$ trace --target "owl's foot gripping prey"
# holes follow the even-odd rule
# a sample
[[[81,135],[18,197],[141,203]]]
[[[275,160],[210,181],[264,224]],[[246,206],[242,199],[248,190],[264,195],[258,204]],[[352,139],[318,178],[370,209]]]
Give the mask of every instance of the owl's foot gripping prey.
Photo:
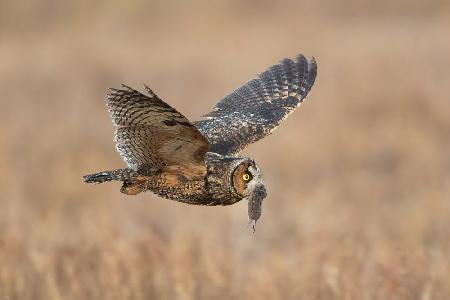
[[[284,59],[218,102],[212,111],[203,116],[201,120],[192,122],[157,96],[150,88],[144,86],[146,95],[124,85],[119,89],[112,89],[107,97],[108,110],[116,128],[115,135],[116,148],[127,164],[129,168],[103,172],[85,176],[84,181],[90,183],[100,183],[110,181],[123,181],[122,192],[131,195],[149,190],[163,197],[186,203],[200,205],[229,205],[244,199],[248,200],[248,213],[253,229],[261,214],[261,206],[266,193],[259,168],[252,159],[239,157],[238,153],[248,145],[259,140],[272,133],[282,121],[304,101],[315,81],[317,70],[317,66],[314,58],[308,60],[301,54],[295,60]]]

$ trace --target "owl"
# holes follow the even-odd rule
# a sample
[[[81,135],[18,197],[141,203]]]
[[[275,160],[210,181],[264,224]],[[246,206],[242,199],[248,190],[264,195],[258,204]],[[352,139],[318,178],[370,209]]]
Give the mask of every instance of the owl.
[[[255,142],[272,133],[284,119],[302,103],[312,87],[316,78],[317,66],[314,58],[308,60],[301,54],[295,60],[285,59],[278,64],[274,65],[218,102],[213,109],[198,121],[193,122],[162,100],[148,87],[144,85],[145,94],[124,85],[119,89],[110,89],[106,100],[111,119],[116,127],[115,136],[116,149],[127,164],[127,168],[105,171],[84,176],[85,183],[100,183],[112,181],[122,181],[121,192],[128,195],[135,195],[149,190],[162,197],[194,205],[230,205],[244,199],[248,201],[248,215],[251,226],[255,229],[256,221],[260,218],[263,199],[267,196],[260,168],[252,158],[238,156],[239,152],[249,144]]]

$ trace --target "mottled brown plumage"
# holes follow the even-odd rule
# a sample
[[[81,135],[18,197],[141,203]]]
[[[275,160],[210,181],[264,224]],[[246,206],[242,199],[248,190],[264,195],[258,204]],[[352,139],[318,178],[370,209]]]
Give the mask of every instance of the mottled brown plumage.
[[[149,87],[145,86],[146,95],[126,86],[121,89],[112,89],[107,98],[107,106],[116,129],[115,136],[117,150],[127,164],[129,168],[102,172],[84,176],[84,182],[97,183],[116,180],[124,182],[120,191],[131,196],[149,190],[163,197],[191,204],[204,205],[229,205],[246,198],[249,203],[248,215],[254,226],[261,213],[261,205],[266,193],[259,168],[252,159],[235,156],[246,146],[268,135],[304,100],[315,81],[317,67],[314,58],[308,62],[303,55],[299,55],[296,60],[285,59],[279,64],[275,65],[218,102],[214,109],[200,120],[193,123],[158,97]]]

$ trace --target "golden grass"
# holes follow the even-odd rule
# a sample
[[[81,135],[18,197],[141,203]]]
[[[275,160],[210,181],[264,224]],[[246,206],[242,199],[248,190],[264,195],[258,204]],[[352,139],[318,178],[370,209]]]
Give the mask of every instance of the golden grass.
[[[30,1],[27,6],[0,0],[0,169],[0,299],[385,299],[450,299],[450,39],[449,5],[444,1],[359,2],[348,0],[336,5],[323,2],[224,2],[220,5],[202,0],[189,5],[171,1],[145,4],[140,1],[115,3],[82,1],[66,5],[45,1]],[[129,198],[119,193],[120,184],[86,185],[81,182],[82,174],[124,166],[112,143],[112,126],[102,100],[107,88],[125,83],[138,88],[145,81],[159,95],[190,118],[197,119],[221,97],[284,56],[294,57],[299,52],[317,57],[319,76],[307,102],[268,138],[250,147],[244,154],[254,157],[264,172],[268,194],[255,235],[247,228],[246,202],[227,207],[196,207],[158,198],[149,193]]]

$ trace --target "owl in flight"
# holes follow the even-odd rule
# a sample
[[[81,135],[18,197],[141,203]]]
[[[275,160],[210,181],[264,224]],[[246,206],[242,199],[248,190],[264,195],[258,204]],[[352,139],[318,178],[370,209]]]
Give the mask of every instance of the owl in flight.
[[[111,89],[107,97],[107,106],[113,122],[116,127],[115,136],[116,148],[128,166],[127,168],[101,172],[84,176],[84,181],[88,183],[101,183],[109,181],[123,181],[121,192],[131,196],[149,190],[165,198],[196,205],[231,205],[243,199],[248,200],[248,215],[254,231],[257,219],[261,216],[262,201],[267,196],[260,169],[252,158],[238,156],[239,152],[248,145],[259,140],[272,133],[285,118],[301,104],[314,84],[318,67],[313,57],[309,62],[303,55],[299,55],[296,60],[284,59],[218,102],[212,111],[203,116],[199,121],[192,122],[157,96],[149,87],[145,86],[146,95],[124,85],[121,89]]]

